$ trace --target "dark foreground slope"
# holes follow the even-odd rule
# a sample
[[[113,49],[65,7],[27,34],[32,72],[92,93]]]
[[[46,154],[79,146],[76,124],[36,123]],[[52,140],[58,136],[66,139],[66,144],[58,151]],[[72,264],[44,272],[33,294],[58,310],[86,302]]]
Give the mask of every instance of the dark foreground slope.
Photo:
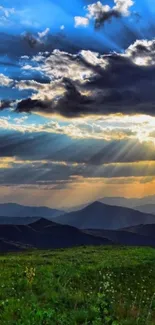
[[[153,237],[152,233],[145,235],[144,236],[144,232],[138,232],[137,230],[137,233],[133,231],[123,230],[108,230],[88,229],[90,230],[85,230],[85,232],[94,236],[106,238],[112,241],[113,243],[121,245],[130,246],[150,246],[155,247],[155,234]]]
[[[108,245],[113,243],[107,239],[101,238],[88,234],[84,233],[77,229],[73,227],[60,225],[50,221],[42,218],[35,222],[29,225],[21,225],[17,226],[11,225],[0,225],[0,240],[4,241],[19,248],[24,249],[28,248],[47,249],[51,249],[71,247],[85,245]],[[2,247],[1,251],[9,251],[14,249],[5,248]]]
[[[118,229],[132,226],[142,224],[155,224],[155,216],[150,214],[145,214],[141,212],[132,209],[116,206],[110,206],[99,202],[95,202],[90,205],[79,211],[73,212],[60,216],[55,219],[57,223],[63,224],[67,224],[76,227],[80,229]]]

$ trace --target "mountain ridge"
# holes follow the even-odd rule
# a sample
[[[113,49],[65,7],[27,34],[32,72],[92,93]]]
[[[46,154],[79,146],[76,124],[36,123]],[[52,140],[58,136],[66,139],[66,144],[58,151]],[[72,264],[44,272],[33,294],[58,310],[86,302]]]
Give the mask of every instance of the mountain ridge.
[[[27,206],[15,203],[0,203],[0,217],[44,217],[55,217],[64,213],[64,211],[50,208],[49,207],[41,206]]]
[[[116,229],[123,228],[136,225],[143,223],[155,223],[155,216],[151,214],[146,214],[136,210],[129,208],[117,206],[108,205],[100,202],[99,201],[95,201],[81,210],[75,211],[56,217],[55,222],[62,224],[67,224],[76,227],[80,229]]]

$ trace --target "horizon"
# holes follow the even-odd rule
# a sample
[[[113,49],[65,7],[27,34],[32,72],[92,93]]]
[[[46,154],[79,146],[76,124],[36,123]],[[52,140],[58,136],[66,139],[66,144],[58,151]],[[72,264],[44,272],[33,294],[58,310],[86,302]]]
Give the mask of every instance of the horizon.
[[[27,207],[41,207],[54,209],[59,210],[72,209],[76,208],[80,208],[84,206],[91,205],[92,203],[99,202],[103,203],[104,204],[110,205],[110,200],[109,203],[107,203],[101,202],[102,201],[112,199],[116,199],[116,200],[120,199],[121,200],[123,199],[131,201],[133,200],[133,202],[137,200],[141,201],[146,200],[146,203],[142,203],[142,205],[152,204],[154,199],[155,199],[155,195],[149,195],[151,196],[137,197],[119,197],[113,196],[98,198],[95,200],[83,202],[81,204],[75,205],[62,206],[60,205],[57,206],[51,205],[31,204],[27,203],[27,204],[21,202],[9,201],[1,201],[0,199],[0,205],[3,204],[12,204],[19,205]],[[134,204],[133,207],[130,207],[134,209]]]

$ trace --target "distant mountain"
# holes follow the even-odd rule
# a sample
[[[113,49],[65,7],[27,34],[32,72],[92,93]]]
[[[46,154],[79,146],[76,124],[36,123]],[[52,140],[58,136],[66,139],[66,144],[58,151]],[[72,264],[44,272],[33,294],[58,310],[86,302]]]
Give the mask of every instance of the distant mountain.
[[[155,247],[155,236],[145,235],[138,232],[137,233],[128,231],[120,230],[100,230],[90,229],[92,230],[88,230],[85,232],[95,236],[102,237],[106,238],[112,241],[113,241],[113,243],[121,245],[134,246],[150,246]]]
[[[111,205],[125,207],[133,208],[136,206],[134,205],[139,205],[139,199],[131,198],[132,199],[121,197],[106,197],[99,199],[100,202],[108,205]]]
[[[15,250],[21,250],[30,248],[43,249],[51,249],[72,247],[84,245],[109,245],[113,243],[109,239],[101,238],[94,236],[90,234],[83,233],[83,232],[73,227],[69,226],[64,226],[50,221],[42,218],[35,222],[28,225],[20,225],[16,226],[12,225],[0,225],[0,251],[3,252]]]
[[[43,206],[38,207],[32,206],[25,206],[13,203],[3,203],[5,204],[0,204],[0,217],[40,217],[38,218],[43,217],[55,217],[62,214],[64,211],[53,209],[46,207],[41,207]]]
[[[154,204],[155,200],[155,196],[154,195],[152,196],[148,196],[140,198],[133,198],[115,197],[106,197],[99,199],[99,201],[105,204],[117,206],[127,207],[132,208],[138,207],[143,205]]]
[[[109,205],[125,207],[136,209],[134,208],[144,205],[150,205],[155,203],[155,196],[145,196],[147,197],[138,198],[134,198],[116,197],[107,197],[99,198],[98,201],[105,204]],[[93,202],[91,202],[83,204],[65,209],[64,209],[65,211],[70,212],[80,210],[91,204]]]
[[[135,209],[142,212],[147,213],[155,214],[155,204],[145,204],[147,205],[143,205],[135,207]]]
[[[134,225],[155,223],[155,216],[149,214],[145,214],[141,212],[132,209],[116,206],[112,206],[104,204],[100,202],[95,202],[81,210],[62,215],[56,218],[55,221],[61,224],[65,224],[70,225],[76,227],[80,229],[117,229],[132,226]]]

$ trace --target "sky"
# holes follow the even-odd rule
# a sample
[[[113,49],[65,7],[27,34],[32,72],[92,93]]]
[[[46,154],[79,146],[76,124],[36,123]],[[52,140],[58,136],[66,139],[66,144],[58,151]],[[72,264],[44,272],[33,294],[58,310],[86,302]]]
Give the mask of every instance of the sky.
[[[101,1],[89,0],[35,0],[31,1],[9,0],[0,0],[0,202],[15,202],[27,205],[44,205],[55,208],[70,207],[96,200],[105,196],[141,197],[155,194],[155,11],[154,0],[105,0]]]

